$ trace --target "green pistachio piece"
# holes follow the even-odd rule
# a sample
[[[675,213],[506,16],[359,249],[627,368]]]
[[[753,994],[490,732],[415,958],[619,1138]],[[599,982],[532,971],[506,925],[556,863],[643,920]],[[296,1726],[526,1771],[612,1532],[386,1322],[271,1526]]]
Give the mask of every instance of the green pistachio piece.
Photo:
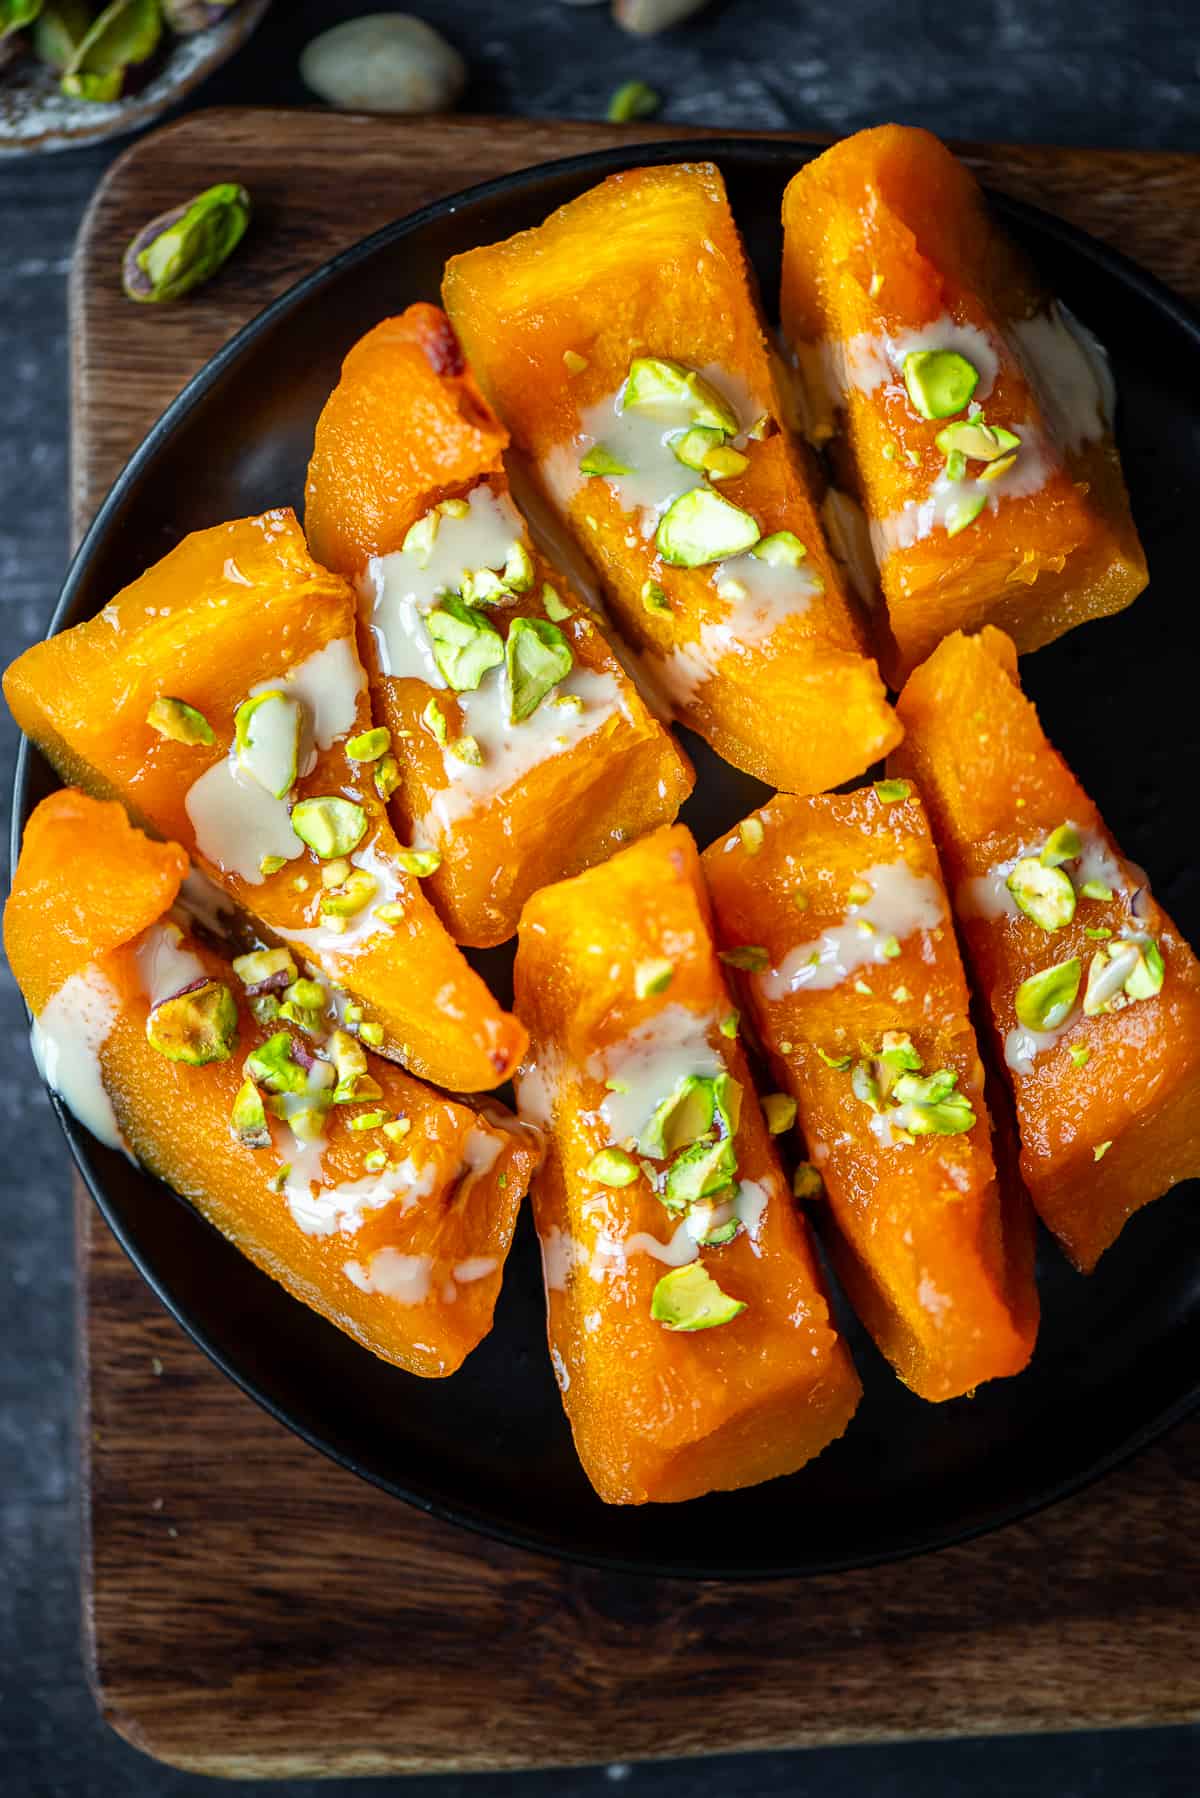
[[[308,1082],[306,1070],[292,1056],[292,1039],[287,1030],[281,1030],[259,1045],[247,1057],[243,1067],[246,1075],[274,1095],[306,1092]]]
[[[397,860],[405,872],[417,878],[425,878],[433,874],[441,865],[443,859],[440,851],[434,850],[410,848],[400,848],[397,853]]]
[[[252,1015],[257,1023],[264,1028],[268,1028],[278,1021],[280,1009],[280,1003],[276,994],[272,992],[251,995],[249,1002]]]
[[[640,999],[661,994],[669,988],[674,976],[674,964],[668,959],[655,959],[639,963],[635,969],[634,987],[636,997]]]
[[[410,1133],[412,1127],[411,1120],[407,1118],[398,1118],[385,1122],[382,1126],[383,1133],[391,1142],[399,1142]],[[498,1183],[502,1186],[506,1183],[505,1177],[502,1173]]]
[[[589,365],[588,359],[573,349],[569,348],[563,351],[562,361],[569,375],[576,375],[583,372]]]
[[[632,1184],[638,1177],[637,1164],[624,1150],[609,1147],[599,1151],[592,1159],[585,1170],[585,1177],[605,1186],[621,1188]]]
[[[1087,1047],[1077,1044],[1071,1046],[1069,1050],[1070,1058],[1075,1068],[1080,1069],[1084,1067],[1090,1059],[1091,1052]]]
[[[673,566],[695,567],[718,562],[753,548],[760,538],[759,526],[751,516],[708,487],[700,486],[689,490],[677,497],[662,516],[656,534],[656,546],[664,561]]]
[[[816,1052],[821,1061],[833,1071],[844,1072],[850,1067],[852,1058],[849,1054],[832,1056],[817,1046]]]
[[[716,1112],[716,1105],[713,1079],[690,1075],[682,1078],[673,1092],[659,1104],[637,1142],[638,1153],[651,1159],[663,1160],[707,1134],[712,1128]]]
[[[571,609],[563,603],[555,588],[550,583],[543,583],[542,598],[543,609],[547,617],[553,622],[560,623],[567,619],[571,616]]]
[[[301,711],[297,701],[280,691],[273,690],[250,697],[239,706],[235,714],[235,754],[239,765],[259,785],[278,799],[284,798],[296,782],[301,728]]]
[[[186,702],[170,696],[162,696],[153,702],[146,715],[146,723],[162,736],[189,746],[211,746],[216,742],[213,730],[202,713]]]
[[[1078,857],[1082,852],[1082,842],[1076,827],[1065,823],[1052,831],[1047,838],[1039,858],[1043,868],[1057,869],[1064,863]]]
[[[1016,864],[1006,880],[1006,886],[1019,908],[1045,931],[1054,932],[1067,926],[1074,917],[1076,906],[1075,891],[1070,879],[1059,867],[1044,865],[1042,860],[1024,856]]]
[[[740,1014],[736,1011],[732,1011],[722,1020],[719,1026],[720,1033],[728,1039],[732,1040],[737,1038],[740,1018]]]
[[[256,987],[281,975],[286,975],[290,983],[296,979],[297,969],[291,953],[286,947],[253,951],[234,958],[232,964],[234,972],[245,987]]]
[[[145,1032],[150,1045],[168,1059],[196,1066],[229,1059],[237,1036],[237,1007],[229,988],[218,982],[208,981],[199,986],[161,1002],[149,1012]]]
[[[762,538],[749,553],[772,566],[783,566],[798,567],[807,556],[807,547],[790,530],[781,530]]]
[[[159,0],[110,0],[78,42],[61,78],[62,90],[68,97],[112,103],[121,95],[126,69],[147,61],[158,47],[163,27]]]
[[[911,796],[912,788],[910,781],[902,779],[885,779],[874,782],[874,790],[879,801],[884,805],[906,801]],[[853,903],[865,903],[865,900],[854,900]],[[867,898],[871,894],[868,889]]]
[[[702,461],[702,471],[713,481],[737,478],[749,468],[749,459],[743,453],[728,445],[721,444],[707,450]]]
[[[516,540],[511,546],[506,560],[502,578],[504,587],[512,594],[519,594],[529,590],[533,583],[535,574],[534,566],[530,554],[522,541]]]
[[[723,1224],[707,1230],[698,1240],[702,1246],[712,1247],[721,1246],[734,1238],[741,1227],[740,1219],[733,1217]],[[699,1214],[703,1215],[703,1207],[696,1207],[693,1212],[693,1220]]]
[[[347,1032],[339,1028],[332,1032],[328,1047],[339,1086],[356,1079],[367,1074],[368,1064],[366,1056],[359,1042]]]
[[[669,436],[668,443],[676,458],[681,464],[699,472],[704,472],[706,455],[724,444],[725,434],[721,429],[705,426],[694,426]]]
[[[957,352],[946,350],[920,350],[905,355],[903,366],[903,376],[910,400],[920,415],[927,419],[947,418],[966,409],[978,385],[979,373],[968,360]]]
[[[384,1109],[376,1109],[356,1114],[347,1120],[347,1128],[354,1132],[361,1132],[381,1128],[389,1119],[389,1112]]]
[[[299,801],[291,810],[291,824],[297,835],[322,860],[349,855],[360,843],[368,828],[367,815],[361,806],[337,796],[320,796]]]
[[[1095,1145],[1093,1152],[1094,1161],[1098,1162],[1103,1159],[1113,1145],[1113,1139],[1109,1139]]]
[[[981,482],[989,482],[997,481],[1007,474],[1015,464],[1017,457],[1014,452],[988,464],[980,471],[977,478]]]
[[[977,519],[987,503],[985,493],[967,493],[955,501],[947,510],[945,524],[947,536],[953,537],[959,534]]]
[[[1106,883],[1097,879],[1090,879],[1081,885],[1080,892],[1081,896],[1090,900],[1104,902],[1112,901],[1113,895],[1112,888]]]
[[[625,83],[614,92],[609,102],[606,116],[609,123],[623,123],[650,117],[659,110],[661,103],[660,95],[642,80],[632,80]]]
[[[365,910],[377,893],[379,883],[373,875],[362,869],[355,869],[340,886],[325,893],[320,902],[320,913],[327,917],[353,917]]]
[[[732,437],[739,429],[736,413],[715,388],[696,372],[668,359],[646,357],[633,360],[623,391],[622,410],[663,415],[682,412],[691,425],[712,428]]]
[[[1016,434],[1003,428],[987,426],[980,417],[952,423],[940,430],[935,439],[937,448],[948,457],[956,453],[968,459],[991,462],[1017,449],[1021,440]]]
[[[517,617],[511,624],[504,650],[509,696],[509,719],[514,725],[531,716],[549,692],[571,672],[574,661],[570,645],[560,629],[550,621],[528,617]]]
[[[271,1138],[263,1101],[253,1081],[248,1078],[240,1088],[235,1098],[231,1114],[231,1122],[234,1135],[247,1147],[257,1149],[271,1146]]]
[[[583,475],[591,477],[610,477],[627,475],[633,472],[631,466],[621,461],[601,445],[595,445],[582,456],[579,465],[580,471]]]
[[[390,748],[391,732],[385,727],[377,727],[360,734],[348,740],[345,746],[347,756],[353,761],[365,763],[373,763],[379,761]]]
[[[450,741],[446,747],[447,754],[469,766],[479,767],[484,764],[484,754],[476,738],[471,735],[462,735]]]
[[[1015,995],[1014,1004],[1017,1020],[1025,1027],[1038,1032],[1056,1029],[1066,1020],[1075,1003],[1083,973],[1079,958],[1072,958],[1042,971],[1020,984]]]
[[[763,1096],[762,1107],[769,1135],[781,1135],[788,1131],[795,1123],[797,1110],[795,1099],[788,1095],[780,1093],[773,1093]]]
[[[432,556],[440,527],[441,517],[439,510],[435,508],[416,521],[408,530],[402,544],[402,553],[413,557],[419,567],[423,569],[427,567]]]
[[[906,1032],[890,1031],[884,1034],[878,1058],[894,1073],[921,1073],[922,1059],[915,1049],[910,1035]]]
[[[661,585],[649,578],[643,584],[641,591],[641,598],[643,609],[650,613],[670,613],[671,609],[670,601]]]
[[[915,1136],[935,1134],[940,1135],[952,1135],[967,1132],[975,1126],[976,1115],[969,1099],[958,1091],[951,1091],[941,1098],[925,1103],[906,1101],[902,1114],[903,1125]]]
[[[733,1299],[723,1291],[699,1261],[672,1270],[657,1281],[651,1300],[651,1317],[672,1331],[692,1332],[728,1324],[747,1308],[745,1302]]]
[[[726,964],[743,971],[757,973],[765,971],[770,966],[770,957],[765,947],[754,945],[742,945],[719,952],[719,959]]]
[[[965,478],[967,471],[967,464],[966,457],[960,451],[954,450],[946,457],[945,472],[948,480],[958,482]]]
[[[663,1194],[663,1201],[670,1210],[683,1210],[696,1201],[726,1190],[737,1177],[736,1149],[731,1138],[727,1137],[714,1142],[700,1141],[685,1149],[673,1163],[668,1173]]]
[[[250,221],[250,199],[246,189],[235,183],[219,183],[207,189],[188,204],[164,213],[144,227],[128,246],[122,266],[125,295],[138,302],[163,302],[176,300],[216,274],[238,245]],[[64,88],[72,76],[64,76]]]
[[[298,976],[285,991],[285,999],[306,1010],[323,1010],[327,1003],[327,994],[321,982],[305,976]]]
[[[739,837],[746,855],[757,855],[762,849],[765,839],[765,829],[760,817],[751,816],[739,822],[738,829]]]
[[[873,1062],[863,1058],[854,1064],[851,1081],[851,1089],[855,1098],[869,1106],[872,1111],[877,1112],[881,1109],[883,1096],[880,1084]]]
[[[394,794],[400,783],[400,774],[399,765],[395,756],[389,752],[382,757],[375,765],[373,775],[373,783],[379,797],[386,803]]]
[[[1156,995],[1162,988],[1165,976],[1165,966],[1158,944],[1152,939],[1148,938],[1138,942],[1139,958],[1132,972],[1126,980],[1124,989],[1129,998],[1134,1001],[1147,999]]]
[[[483,614],[456,597],[446,597],[441,606],[425,614],[425,625],[433,644],[434,660],[447,685],[456,691],[471,691],[477,689],[484,675],[504,661],[504,642],[500,634]]]
[[[802,1162],[797,1165],[793,1178],[792,1188],[795,1198],[803,1200],[811,1200],[819,1198],[823,1192],[823,1180],[817,1168],[811,1162]]]

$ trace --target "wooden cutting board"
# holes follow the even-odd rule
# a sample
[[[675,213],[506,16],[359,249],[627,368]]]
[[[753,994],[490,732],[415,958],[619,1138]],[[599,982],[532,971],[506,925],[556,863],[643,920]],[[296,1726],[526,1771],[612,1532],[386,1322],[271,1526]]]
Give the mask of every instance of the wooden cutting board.
[[[78,1203],[86,1655],[98,1701],[109,1722],[140,1748],[182,1767],[238,1776],[422,1771],[619,1760],[822,1743],[1188,1721],[1200,1717],[1200,1661],[1194,1639],[1200,1523],[1200,1416],[1083,1495],[980,1541],[901,1565],[803,1582],[710,1586],[600,1575],[511,1550],[426,1518],[323,1460],[224,1381],[158,1306],[81,1192]],[[212,111],[196,114],[136,144],[115,164],[85,220],[73,269],[73,518],[78,535],[149,425],[199,365],[266,302],[338,249],[432,198],[503,171],[617,142],[684,134],[657,129],[470,119],[407,123],[316,112]],[[1141,261],[1193,300],[1200,298],[1200,157],[996,147],[968,152],[989,183],[1058,211]],[[143,220],[214,180],[237,177],[254,190],[257,223],[224,276],[182,305],[135,312],[119,293],[119,251]]]

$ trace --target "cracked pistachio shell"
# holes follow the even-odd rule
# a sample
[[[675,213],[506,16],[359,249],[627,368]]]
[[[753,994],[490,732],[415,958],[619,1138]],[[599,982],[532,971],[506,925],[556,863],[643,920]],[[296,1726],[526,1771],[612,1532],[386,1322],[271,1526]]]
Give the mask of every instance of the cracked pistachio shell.
[[[111,103],[121,97],[126,69],[148,61],[158,47],[162,31],[162,16],[159,0],[114,0],[99,13],[77,46],[61,78],[62,91],[70,97]]]
[[[251,204],[247,190],[235,183],[225,182],[209,187],[186,204],[159,215],[140,231],[127,247],[123,267],[123,285],[127,297],[141,303],[171,301],[181,297],[218,272],[240,241],[250,221]]]

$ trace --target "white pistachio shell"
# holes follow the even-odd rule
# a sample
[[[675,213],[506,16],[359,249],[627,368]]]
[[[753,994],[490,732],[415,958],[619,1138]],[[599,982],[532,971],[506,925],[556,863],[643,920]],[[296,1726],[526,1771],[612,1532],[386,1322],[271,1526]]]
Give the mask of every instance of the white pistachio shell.
[[[653,35],[679,24],[703,8],[708,0],[614,0],[613,12],[616,23],[629,33],[636,35]]]
[[[401,114],[429,113],[448,110],[456,103],[467,81],[467,67],[459,53],[425,22],[406,13],[378,13],[352,19],[321,34],[307,45],[300,58],[300,74],[307,86],[331,105],[349,110]]]

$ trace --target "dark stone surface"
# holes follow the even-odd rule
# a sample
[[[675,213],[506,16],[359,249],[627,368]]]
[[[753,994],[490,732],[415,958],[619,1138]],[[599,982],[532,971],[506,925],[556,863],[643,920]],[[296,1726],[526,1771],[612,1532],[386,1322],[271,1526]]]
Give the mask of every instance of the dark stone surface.
[[[419,11],[457,43],[473,69],[469,109],[597,118],[617,84],[638,75],[663,93],[665,118],[693,124],[849,130],[890,116],[963,137],[1200,149],[1200,71],[1192,0],[1122,0],[1094,5],[983,0],[960,14],[916,0],[717,0],[690,25],[648,44],[620,34],[603,6],[582,8],[545,0],[518,9],[502,0],[421,0]],[[0,1081],[0,1115],[8,1140],[1,1179],[6,1246],[0,1278],[0,1793],[14,1798],[180,1798],[223,1788],[146,1762],[100,1725],[83,1681],[77,1638],[78,1566],[72,1425],[72,1249],[67,1155],[24,1046],[24,1016],[8,970],[0,965],[0,1021],[14,1050]],[[1172,1730],[865,1748],[655,1767],[405,1781],[412,1798],[590,1798],[618,1787],[654,1798],[720,1791],[727,1798],[908,1798],[1013,1798],[1193,1798],[1200,1784],[1200,1731]],[[110,147],[0,166],[0,656],[6,661],[44,628],[66,563],[67,357],[64,286],[76,224],[98,177],[117,150]],[[292,104],[306,98],[294,71],[298,48],[327,23],[369,9],[353,0],[281,0],[249,49],[204,89],[204,102]],[[0,720],[5,840],[15,731],[6,713]],[[335,1798],[341,1783],[295,1782],[240,1789]],[[399,1781],[353,1781],[356,1794],[394,1789]],[[954,1695],[947,1692],[947,1729],[954,1728]]]

